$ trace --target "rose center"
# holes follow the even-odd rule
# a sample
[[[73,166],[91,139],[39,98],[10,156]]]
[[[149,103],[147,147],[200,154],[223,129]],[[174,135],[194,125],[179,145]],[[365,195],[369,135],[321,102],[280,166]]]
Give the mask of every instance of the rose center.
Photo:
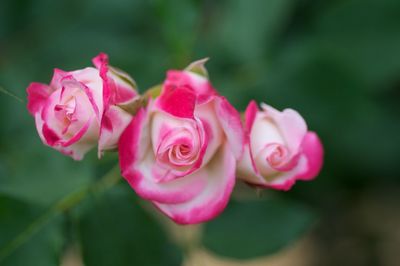
[[[167,135],[165,135],[158,148],[156,158],[157,156],[158,161],[165,165],[173,168],[179,171],[185,171],[189,168],[195,163],[199,156],[200,144],[199,137],[192,130],[185,128],[179,128],[170,131]]]
[[[59,104],[55,105],[54,109],[57,119],[61,122],[64,127],[63,131],[62,132],[64,135],[68,130],[68,129],[71,124],[72,123],[77,120],[74,116],[76,108],[76,101],[75,97],[70,97],[68,100],[61,104]]]
[[[271,151],[268,155],[266,159],[270,166],[275,168],[281,166],[286,163],[286,161],[289,156],[289,152],[287,148],[283,145],[279,144],[273,144],[272,148],[271,146]]]

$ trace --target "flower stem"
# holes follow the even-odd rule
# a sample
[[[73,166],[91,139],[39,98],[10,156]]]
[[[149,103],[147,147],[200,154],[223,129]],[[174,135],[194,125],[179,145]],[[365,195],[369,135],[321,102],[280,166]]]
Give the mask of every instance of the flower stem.
[[[0,86],[0,92],[1,92],[13,98],[21,103],[24,103],[24,100],[19,97],[13,93]]]
[[[84,200],[89,194],[100,194],[111,188],[118,183],[121,179],[118,165],[116,165],[99,180],[89,185],[71,193],[62,198],[36,219],[32,222],[5,246],[0,251],[0,263],[9,256],[18,248],[28,241],[30,239],[54,218],[60,214],[74,207]]]

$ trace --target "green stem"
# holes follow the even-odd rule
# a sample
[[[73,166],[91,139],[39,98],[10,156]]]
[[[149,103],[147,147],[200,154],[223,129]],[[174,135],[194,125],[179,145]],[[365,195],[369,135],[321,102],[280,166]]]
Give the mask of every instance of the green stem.
[[[0,262],[1,262],[10,255],[18,248],[24,244],[46,225],[55,217],[63,212],[72,208],[84,200],[89,194],[101,194],[118,183],[121,178],[119,172],[119,167],[115,165],[109,172],[96,182],[86,187],[82,188],[67,195],[54,204],[50,208],[31,223],[4,247],[0,251]]]
[[[0,86],[0,92],[1,92],[13,98],[22,103],[24,103],[24,100],[17,96],[11,92]]]

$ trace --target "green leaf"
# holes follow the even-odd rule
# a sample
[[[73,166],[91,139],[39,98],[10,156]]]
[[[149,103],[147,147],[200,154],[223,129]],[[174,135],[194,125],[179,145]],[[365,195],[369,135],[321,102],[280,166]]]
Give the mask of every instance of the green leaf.
[[[59,265],[59,259],[63,242],[60,216],[52,216],[44,220],[43,217],[44,209],[38,206],[29,204],[6,196],[0,196],[0,265],[5,266],[22,266],[31,265],[52,266]],[[46,226],[36,226],[43,221]]]
[[[124,71],[116,67],[109,66],[109,71],[113,74],[115,75],[128,85],[132,87],[130,88],[134,91],[137,90],[137,85],[136,83],[130,75]]]
[[[129,113],[133,115],[137,115],[136,114],[139,110],[141,108],[146,106],[148,102],[148,97],[144,96],[135,97],[135,98],[129,102],[121,104],[118,104],[119,107]]]
[[[90,266],[100,266],[148,265],[180,265],[180,254],[176,248],[167,238],[161,227],[142,209],[130,188],[124,187],[115,187],[114,189],[107,192],[100,198],[93,198],[84,209],[78,223],[79,233],[85,265]]]
[[[150,88],[145,92],[145,96],[155,99],[156,98],[161,94],[162,88],[162,84],[157,84],[159,85],[156,85]]]
[[[225,211],[216,219],[206,224],[203,238],[203,242],[206,247],[219,255],[241,259],[246,259],[271,254],[288,245],[300,237],[309,228],[313,221],[314,215],[310,210],[298,204],[272,199],[265,201],[231,202]]]

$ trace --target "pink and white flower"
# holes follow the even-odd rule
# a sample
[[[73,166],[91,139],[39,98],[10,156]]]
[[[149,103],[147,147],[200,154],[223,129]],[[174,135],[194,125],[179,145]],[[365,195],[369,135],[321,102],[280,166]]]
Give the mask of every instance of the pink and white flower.
[[[132,101],[137,95],[134,81],[125,73],[108,66],[108,56],[102,53],[92,60],[96,68],[90,67],[79,70],[66,72],[55,68],[53,77],[49,85],[38,83],[31,83],[27,89],[28,97],[28,110],[35,118],[36,127],[40,137],[45,144],[77,160],[81,160],[86,152],[98,145],[99,156],[105,150],[116,148],[120,135],[133,117],[117,105]]]
[[[261,104],[261,112],[258,108],[256,103],[253,100],[248,106],[245,113],[245,129],[247,136],[244,155],[242,159],[239,163],[237,173],[239,178],[250,184],[262,187],[266,187],[281,190],[289,190],[297,180],[310,180],[316,177],[320,171],[323,163],[323,148],[321,142],[316,133],[307,130],[307,126],[304,120],[299,113],[291,109],[286,109],[281,112],[265,104]]]
[[[200,69],[205,74],[203,65],[204,61],[197,61],[184,71],[170,70],[164,83],[159,97],[150,101],[147,107],[140,109],[121,137],[119,144],[120,163],[122,174],[136,192],[142,197],[153,202],[158,209],[178,223],[183,224],[190,224],[204,222],[218,215],[226,206],[233,188],[235,181],[236,160],[241,157],[244,143],[244,134],[239,115],[226,99],[218,95],[206,77],[193,72]]]

